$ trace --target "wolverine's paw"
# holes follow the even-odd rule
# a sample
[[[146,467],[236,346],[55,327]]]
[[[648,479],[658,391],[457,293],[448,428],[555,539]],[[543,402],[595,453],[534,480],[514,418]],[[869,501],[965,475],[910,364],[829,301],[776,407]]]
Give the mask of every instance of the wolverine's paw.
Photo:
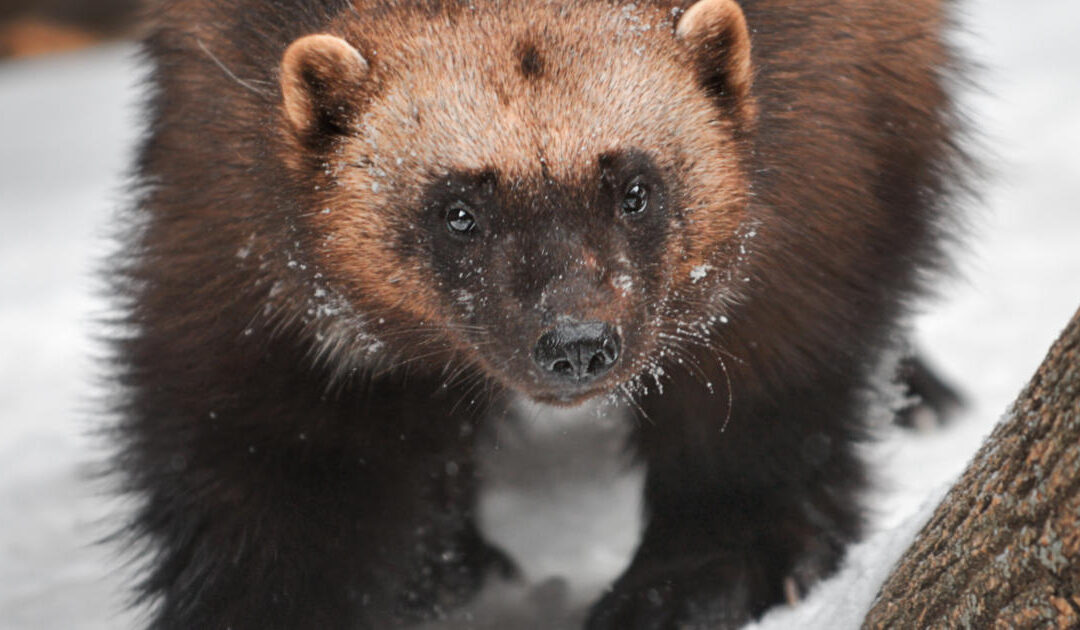
[[[628,571],[592,609],[586,625],[586,630],[720,630],[740,627],[762,612],[768,606],[779,601],[781,596],[779,585],[774,593],[766,592],[762,587],[764,580],[725,559],[704,562],[697,560],[694,567],[689,569],[653,571]]]

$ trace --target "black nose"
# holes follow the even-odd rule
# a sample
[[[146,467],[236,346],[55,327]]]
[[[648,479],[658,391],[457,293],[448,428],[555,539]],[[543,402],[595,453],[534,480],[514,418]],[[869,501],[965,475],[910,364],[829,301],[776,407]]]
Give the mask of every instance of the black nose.
[[[607,372],[617,361],[620,351],[620,342],[618,334],[612,326],[601,322],[563,324],[543,334],[537,342],[533,355],[535,361],[543,372],[561,380],[581,383],[592,380]]]

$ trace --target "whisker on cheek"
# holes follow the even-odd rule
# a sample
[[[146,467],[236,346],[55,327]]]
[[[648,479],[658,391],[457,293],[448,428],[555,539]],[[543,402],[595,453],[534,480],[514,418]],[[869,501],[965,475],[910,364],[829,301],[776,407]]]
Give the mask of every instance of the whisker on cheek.
[[[638,402],[626,383],[620,383],[616,390],[621,394],[623,398],[635,411],[635,418],[639,419],[643,419],[651,425],[656,426],[656,424],[646,411]]]

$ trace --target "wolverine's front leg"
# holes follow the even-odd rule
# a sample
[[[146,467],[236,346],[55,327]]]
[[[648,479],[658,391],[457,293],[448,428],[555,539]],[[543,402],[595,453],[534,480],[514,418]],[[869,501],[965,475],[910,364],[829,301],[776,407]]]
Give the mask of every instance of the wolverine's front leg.
[[[192,403],[149,407],[158,399],[145,399],[145,412],[129,420],[128,444],[120,460],[139,505],[130,527],[153,551],[141,588],[142,596],[155,604],[148,626],[155,629],[268,630],[383,628],[432,617],[472,596],[489,571],[510,572],[509,561],[480,537],[473,520],[476,481],[472,465],[473,410],[455,411],[456,396],[414,375],[409,381],[388,378],[368,384],[360,393],[327,397],[297,379],[291,388],[234,388],[228,404],[217,405],[212,415],[198,412],[199,422],[188,421]],[[258,381],[257,370],[244,377]]]
[[[642,542],[629,568],[592,610],[588,630],[704,628],[735,628],[756,617],[773,604],[798,597],[811,583],[836,569],[844,545],[856,537],[861,523],[855,495],[863,483],[863,470],[852,451],[856,432],[849,428],[856,407],[845,383],[822,383],[781,396],[752,400],[742,397],[728,415],[726,391],[713,394],[689,377],[664,386],[664,393],[647,396],[642,402],[643,418],[637,434],[638,446],[648,468],[645,482],[646,524]]]

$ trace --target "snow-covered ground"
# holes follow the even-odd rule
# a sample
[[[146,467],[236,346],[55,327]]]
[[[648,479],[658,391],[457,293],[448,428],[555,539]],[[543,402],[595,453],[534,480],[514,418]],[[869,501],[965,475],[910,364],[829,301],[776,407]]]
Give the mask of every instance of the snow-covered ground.
[[[123,611],[118,563],[93,542],[107,531],[107,517],[118,509],[87,476],[101,456],[101,444],[88,434],[100,393],[93,320],[104,308],[92,273],[107,249],[110,216],[122,197],[123,175],[135,136],[136,69],[129,48],[115,47],[81,54],[0,65],[0,630],[59,628],[78,630],[133,627],[135,617]],[[974,234],[960,258],[964,279],[953,282],[917,322],[918,340],[932,361],[963,389],[972,404],[954,424],[938,433],[890,433],[869,454],[880,467],[881,487],[873,499],[875,534],[853,549],[840,575],[818,587],[799,607],[774,610],[757,628],[854,628],[884,576],[934,504],[1029,377],[1080,301],[1080,13],[1074,0],[1041,0],[1021,5],[1003,0],[980,0],[963,3],[970,34],[960,39],[985,68],[978,78],[988,94],[969,96],[970,111],[992,152],[985,202],[973,211]],[[609,427],[571,424],[506,432],[489,464],[503,480],[486,495],[484,509],[489,533],[518,557],[534,589],[497,588],[461,627],[516,628],[507,618],[532,618],[529,628],[572,627],[583,601],[625,564],[635,536],[637,472],[626,472],[610,447],[602,458],[585,446],[611,444]]]

